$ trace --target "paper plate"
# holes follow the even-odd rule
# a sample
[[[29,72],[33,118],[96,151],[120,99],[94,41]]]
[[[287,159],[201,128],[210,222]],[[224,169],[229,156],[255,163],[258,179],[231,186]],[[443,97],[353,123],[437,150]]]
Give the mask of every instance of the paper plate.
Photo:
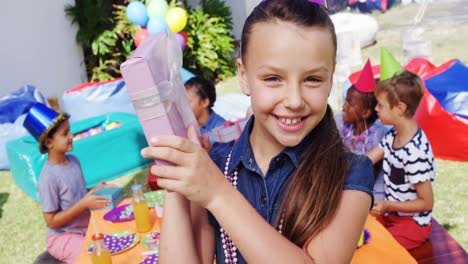
[[[160,207],[164,206],[163,205],[164,199],[164,190],[160,190],[156,191],[148,192],[144,194],[147,201],[149,207],[155,207],[156,205]]]
[[[146,235],[141,239],[141,242],[142,246],[148,249],[155,250],[154,246],[153,248],[151,245],[153,241],[152,240],[154,239],[153,234],[159,241],[160,232],[156,231],[153,231]],[[157,249],[158,249],[159,246],[155,248]],[[157,244],[159,245],[158,241]]]
[[[113,222],[120,222],[129,221],[134,219],[133,208],[131,204],[126,204],[115,208],[106,213],[103,218],[108,221]]]
[[[104,241],[109,251],[112,255],[120,253],[132,248],[137,244],[139,240],[139,236],[137,233],[128,231],[123,231],[119,232],[116,232],[108,234],[104,234]],[[91,241],[88,245],[88,253],[91,253],[93,245]]]
[[[157,254],[153,254],[151,255],[150,255],[141,262],[139,263],[142,264],[157,264],[158,262],[158,256]]]

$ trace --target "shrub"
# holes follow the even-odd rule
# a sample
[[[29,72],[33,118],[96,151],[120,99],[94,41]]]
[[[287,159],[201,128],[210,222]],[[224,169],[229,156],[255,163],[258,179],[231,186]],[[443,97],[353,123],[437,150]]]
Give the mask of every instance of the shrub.
[[[189,39],[184,52],[184,67],[196,74],[215,81],[223,80],[234,75],[235,60],[231,57],[231,53],[234,49],[234,40],[231,36],[232,30],[229,29],[223,18],[219,17],[211,16],[203,11],[199,6],[190,12],[188,23],[185,29]]]
[[[129,22],[126,15],[126,8],[128,0],[113,1],[99,0],[80,0],[73,6],[67,6],[65,10],[68,16],[72,17],[72,23],[77,23],[79,27],[76,38],[77,41],[83,48],[88,77],[89,81],[106,81],[120,76],[120,64],[124,62],[135,48],[133,37],[139,27]],[[221,0],[201,0],[200,6],[192,10],[185,0],[178,2],[171,0],[170,6],[185,6],[189,14],[187,25],[184,30],[190,38],[183,53],[184,67],[196,74],[215,81],[221,80],[234,75],[235,60],[230,56],[234,48],[234,40],[232,36],[232,20],[230,8]]]

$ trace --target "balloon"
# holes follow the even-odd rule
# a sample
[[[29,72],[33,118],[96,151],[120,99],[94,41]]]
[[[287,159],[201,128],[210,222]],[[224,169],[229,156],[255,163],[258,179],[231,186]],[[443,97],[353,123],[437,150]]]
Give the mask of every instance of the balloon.
[[[129,21],[135,24],[139,25],[143,27],[146,26],[146,25],[148,21],[148,17],[146,7],[142,2],[136,1],[129,3],[126,10],[126,14]]]
[[[167,30],[168,26],[165,18],[161,16],[151,17],[147,25],[147,27],[149,34],[156,34],[162,32],[167,32]]]
[[[182,30],[186,26],[188,17],[187,12],[185,9],[179,7],[175,7],[168,10],[167,15],[166,13],[166,18],[169,29],[173,32],[178,32]]]
[[[148,17],[151,18],[158,16],[160,16],[165,17],[168,10],[168,5],[166,1],[167,0],[153,0],[149,3],[148,8]]]
[[[148,36],[149,34],[148,30],[143,28],[139,30],[138,30],[135,35],[134,38],[134,43],[136,47],[138,47],[144,38]]]
[[[177,40],[178,40],[179,43],[182,50],[184,50],[185,46],[186,46],[186,42],[184,36],[179,33],[176,33],[175,35]]]
[[[185,41],[185,44],[187,44],[188,40],[188,36],[186,32],[180,31],[182,32],[178,32],[178,34],[182,35]]]

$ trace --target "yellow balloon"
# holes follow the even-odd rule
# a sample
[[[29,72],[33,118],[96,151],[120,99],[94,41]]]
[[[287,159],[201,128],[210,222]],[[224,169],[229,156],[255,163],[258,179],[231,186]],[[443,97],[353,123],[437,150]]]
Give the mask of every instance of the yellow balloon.
[[[187,23],[188,15],[186,10],[182,8],[178,7],[174,7],[176,8],[170,8],[167,13],[166,16],[166,20],[169,28],[173,33],[179,32],[183,30]]]

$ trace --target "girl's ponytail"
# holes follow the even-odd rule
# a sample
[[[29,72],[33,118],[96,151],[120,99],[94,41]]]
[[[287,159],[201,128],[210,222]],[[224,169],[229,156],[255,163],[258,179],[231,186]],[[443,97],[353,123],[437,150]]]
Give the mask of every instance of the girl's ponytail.
[[[325,116],[312,132],[308,146],[301,158],[301,162],[290,182],[279,212],[276,221],[277,225],[281,217],[283,217],[282,232],[290,241],[301,247],[305,246],[307,242],[327,226],[336,212],[341,196],[343,189],[344,179],[349,167],[348,162],[345,156],[345,148],[342,142],[333,117],[333,113],[329,105],[328,107]]]

